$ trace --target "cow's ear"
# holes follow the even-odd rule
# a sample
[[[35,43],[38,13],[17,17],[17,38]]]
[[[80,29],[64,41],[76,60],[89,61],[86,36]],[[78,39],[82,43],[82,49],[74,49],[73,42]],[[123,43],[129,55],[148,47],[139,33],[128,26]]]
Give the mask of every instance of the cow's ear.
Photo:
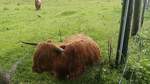
[[[60,48],[54,48],[54,51],[59,54],[65,51],[63,50],[65,49]]]

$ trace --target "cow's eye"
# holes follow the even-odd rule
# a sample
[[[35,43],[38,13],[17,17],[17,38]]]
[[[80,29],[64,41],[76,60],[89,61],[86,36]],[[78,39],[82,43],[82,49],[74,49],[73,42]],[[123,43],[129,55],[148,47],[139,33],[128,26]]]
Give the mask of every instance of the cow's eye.
[[[60,47],[63,49],[67,48],[66,47],[66,45],[61,45]]]

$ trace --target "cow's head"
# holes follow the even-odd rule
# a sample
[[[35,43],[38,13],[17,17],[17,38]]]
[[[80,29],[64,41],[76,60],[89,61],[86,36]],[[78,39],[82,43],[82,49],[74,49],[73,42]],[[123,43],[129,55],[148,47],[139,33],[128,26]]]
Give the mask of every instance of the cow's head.
[[[51,71],[52,65],[52,64],[55,60],[55,58],[61,56],[61,55],[64,50],[63,49],[58,47],[52,43],[50,42],[46,42],[42,43],[38,44],[38,45],[34,54],[33,62],[33,66],[32,69],[34,72],[41,73],[45,71]]]

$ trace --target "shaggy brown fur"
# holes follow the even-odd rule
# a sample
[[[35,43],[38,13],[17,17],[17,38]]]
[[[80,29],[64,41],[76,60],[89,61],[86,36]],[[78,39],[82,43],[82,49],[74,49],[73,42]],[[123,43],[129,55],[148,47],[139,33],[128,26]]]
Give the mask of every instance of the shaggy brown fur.
[[[35,4],[36,10],[39,10],[41,7],[41,0],[35,0]]]
[[[66,39],[63,41],[65,42],[58,46],[57,46],[50,42],[47,42],[38,44],[38,45],[35,52],[33,61],[34,61],[33,67],[33,71],[41,73],[40,72],[46,71],[52,73],[57,77],[62,78],[74,79],[76,78],[84,72],[85,68],[87,65],[91,65],[97,62],[100,58],[100,49],[99,49],[97,44],[90,38],[81,34],[79,34]]]

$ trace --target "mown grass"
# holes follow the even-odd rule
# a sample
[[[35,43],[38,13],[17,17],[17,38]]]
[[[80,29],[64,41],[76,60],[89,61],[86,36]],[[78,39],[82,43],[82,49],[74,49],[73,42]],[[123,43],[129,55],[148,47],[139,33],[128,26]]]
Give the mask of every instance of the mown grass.
[[[35,11],[34,5],[34,1],[28,0],[1,0],[0,3],[0,66],[4,71],[8,72],[15,63],[19,60],[21,60],[17,67],[16,72],[12,76],[12,80],[11,80],[13,84],[71,84],[69,83],[76,84],[114,84],[118,82],[121,76],[118,70],[114,69],[110,69],[110,68],[106,63],[104,66],[100,65],[96,65],[88,69],[79,79],[71,81],[67,80],[58,80],[46,73],[41,74],[37,74],[32,72],[32,55],[34,51],[34,47],[26,45],[23,45],[19,43],[20,40],[32,42],[39,42],[44,41],[48,39],[52,39],[55,43],[60,41],[59,30],[60,30],[62,35],[62,39],[76,33],[84,33],[89,36],[93,38],[99,45],[102,51],[103,60],[108,61],[107,48],[107,44],[108,40],[112,39],[113,49],[114,50],[112,59],[114,59],[118,36],[121,8],[120,0],[44,0],[42,5],[42,9],[39,11]],[[147,14],[145,22],[145,27],[149,28],[148,24],[149,20],[149,14]],[[124,78],[125,84],[126,82]]]

